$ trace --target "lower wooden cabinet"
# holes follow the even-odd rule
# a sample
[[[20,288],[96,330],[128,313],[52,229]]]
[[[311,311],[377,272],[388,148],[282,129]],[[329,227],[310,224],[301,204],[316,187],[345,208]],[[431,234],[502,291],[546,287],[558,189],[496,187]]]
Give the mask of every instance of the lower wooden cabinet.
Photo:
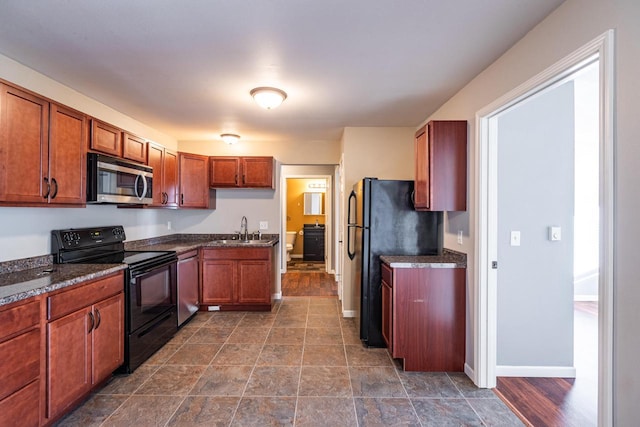
[[[0,308],[0,359],[2,367],[2,373],[0,383],[0,426],[18,425],[23,426],[38,426],[40,422],[42,404],[41,393],[41,370],[44,365],[42,346],[41,319],[41,301],[38,296],[27,300],[5,306]]]
[[[403,369],[409,371],[444,371],[451,372],[464,371],[465,351],[466,299],[466,270],[462,268],[392,268],[383,263],[381,268],[382,280],[382,331],[392,357],[403,359]]]
[[[53,420],[63,414],[65,410],[88,394],[92,388],[106,379],[123,363],[124,351],[124,285],[123,272],[48,296],[47,350],[48,354],[47,375],[47,404],[46,419]]]
[[[273,281],[273,271],[274,249],[270,247],[263,247],[259,248],[207,248],[202,251],[202,296],[201,303],[204,307],[213,305],[218,306],[223,310],[262,310],[267,311],[271,309],[271,292]]]

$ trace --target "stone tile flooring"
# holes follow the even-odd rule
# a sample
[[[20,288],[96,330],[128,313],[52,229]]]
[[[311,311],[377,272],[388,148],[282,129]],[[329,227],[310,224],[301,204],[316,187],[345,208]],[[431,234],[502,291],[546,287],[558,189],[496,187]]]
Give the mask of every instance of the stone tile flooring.
[[[402,371],[398,362],[391,359],[385,349],[367,349],[360,344],[354,320],[341,318],[338,299],[324,297],[286,297],[275,304],[272,312],[262,313],[229,312],[200,313],[168,343],[130,376],[116,377],[60,422],[59,426],[377,426],[387,425],[428,426],[514,426],[523,424],[490,390],[479,389],[462,373],[415,373]]]

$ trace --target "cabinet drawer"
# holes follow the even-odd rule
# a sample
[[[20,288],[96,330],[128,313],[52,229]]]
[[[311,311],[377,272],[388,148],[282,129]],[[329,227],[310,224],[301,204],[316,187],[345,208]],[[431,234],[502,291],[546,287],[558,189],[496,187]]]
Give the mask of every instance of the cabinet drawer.
[[[63,316],[77,310],[123,291],[124,289],[124,279],[123,272],[119,274],[98,280],[76,288],[53,295],[48,298],[48,320]]]
[[[40,399],[39,398],[39,381],[35,381],[5,399],[0,401],[0,425],[5,426],[18,425],[26,427],[39,426]]]
[[[9,336],[39,324],[40,318],[40,299],[36,300],[32,300],[25,304],[18,305],[0,312],[0,341]]]
[[[268,260],[270,248],[217,248],[215,249],[205,249],[203,255],[204,259],[245,260]]]
[[[38,328],[0,344],[0,360],[2,361],[3,377],[0,383],[0,399],[3,399],[15,391],[21,388],[38,377],[40,368],[40,329]]]
[[[383,263],[381,266],[381,270],[382,280],[387,283],[390,287],[393,287],[393,279],[392,281],[393,276],[393,272],[391,268],[390,267]]]

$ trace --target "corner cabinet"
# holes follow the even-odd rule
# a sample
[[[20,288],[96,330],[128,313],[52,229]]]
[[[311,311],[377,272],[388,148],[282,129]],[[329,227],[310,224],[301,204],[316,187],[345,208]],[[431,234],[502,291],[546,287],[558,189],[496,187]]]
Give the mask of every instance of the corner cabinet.
[[[212,305],[219,306],[221,310],[242,310],[269,311],[271,307],[271,291],[273,284],[274,265],[275,256],[273,247],[245,248],[206,248],[202,250],[202,278],[201,303],[205,308]]]
[[[466,268],[392,268],[384,262],[381,267],[382,283],[382,333],[392,357],[403,359],[403,370],[414,371],[460,372],[464,370],[465,353],[466,301]]]
[[[430,121],[415,134],[415,163],[414,200],[415,209],[421,211],[465,211],[467,195],[467,121]]]
[[[210,187],[215,188],[266,188],[275,189],[274,170],[275,161],[273,157],[235,157],[213,156],[209,158],[210,168]]]
[[[124,362],[124,283],[123,272],[110,276],[60,292],[54,293],[47,297],[47,393],[46,418],[50,421],[57,419],[68,409],[82,399],[96,386],[105,380]]]
[[[208,157],[189,153],[178,153],[179,165],[179,193],[180,191],[179,206],[182,208],[197,208],[206,209],[210,208],[210,204],[208,180]]]
[[[152,192],[153,198],[152,207],[163,207],[176,208],[179,206],[178,171],[178,157],[177,153],[167,150],[163,146],[149,142],[147,146],[148,151],[147,158],[147,164],[153,168],[154,172],[154,180]]]
[[[74,110],[50,102],[31,93],[0,83],[0,203],[13,205],[28,206],[48,204],[73,205],[83,205],[86,201],[84,182],[86,163],[86,147],[88,135],[87,120],[86,116]]]

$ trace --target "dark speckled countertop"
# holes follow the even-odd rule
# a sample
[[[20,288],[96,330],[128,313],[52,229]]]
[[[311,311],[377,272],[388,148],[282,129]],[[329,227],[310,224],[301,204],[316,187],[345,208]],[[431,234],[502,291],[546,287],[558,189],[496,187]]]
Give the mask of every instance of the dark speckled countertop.
[[[12,261],[0,262],[0,306],[83,282],[99,278],[115,272],[126,269],[127,265],[121,264],[53,264],[53,257],[49,255],[28,258]],[[279,234],[264,234],[260,240],[253,240],[247,243],[235,239],[236,235],[226,234],[177,234],[130,242],[125,242],[125,249],[133,251],[174,251],[179,254],[205,247],[274,247],[279,241]]]
[[[393,268],[466,268],[466,254],[448,249],[445,248],[442,255],[418,256],[398,256],[384,255],[380,256],[381,261],[389,265]]]

